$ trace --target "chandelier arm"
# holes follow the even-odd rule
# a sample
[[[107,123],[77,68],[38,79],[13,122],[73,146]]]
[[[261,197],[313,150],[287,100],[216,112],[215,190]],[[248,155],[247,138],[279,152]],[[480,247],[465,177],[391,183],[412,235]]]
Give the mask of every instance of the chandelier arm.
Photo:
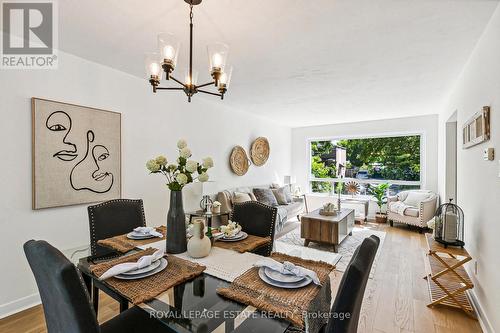
[[[184,90],[184,88],[178,87],[156,87],[157,90]]]
[[[199,88],[207,86],[214,85],[215,81],[214,81],[200,85],[197,85],[196,88]]]
[[[201,93],[203,93],[216,96],[221,97],[222,97],[222,94],[210,92],[208,91],[198,89],[197,91]]]
[[[186,85],[174,77],[172,76],[170,76],[170,80],[171,79],[181,85],[185,88],[186,88]]]

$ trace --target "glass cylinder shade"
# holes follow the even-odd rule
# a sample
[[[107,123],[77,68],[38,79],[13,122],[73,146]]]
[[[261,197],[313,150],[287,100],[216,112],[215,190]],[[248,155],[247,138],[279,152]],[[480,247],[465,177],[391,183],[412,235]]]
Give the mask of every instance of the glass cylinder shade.
[[[189,74],[189,70],[187,68],[185,72],[185,76],[184,83],[187,85],[196,85],[198,82],[198,72],[195,70],[193,70],[192,75],[194,77],[190,78]]]
[[[161,73],[160,56],[158,53],[149,53],[145,55],[145,64],[146,74],[148,79],[152,77],[159,77],[160,73]]]
[[[227,69],[222,72],[219,79],[219,88],[223,88],[227,89],[229,86],[231,79],[233,68],[232,66],[226,66]]]
[[[224,71],[225,66],[229,50],[228,44],[220,43],[215,43],[207,46],[208,55],[209,59],[209,64],[210,68],[209,69],[211,73]]]
[[[177,62],[178,55],[180,47],[180,41],[176,38],[174,34],[170,33],[159,33],[158,36],[158,45],[159,51],[161,55],[161,59],[163,63],[167,63],[174,67],[176,66]]]

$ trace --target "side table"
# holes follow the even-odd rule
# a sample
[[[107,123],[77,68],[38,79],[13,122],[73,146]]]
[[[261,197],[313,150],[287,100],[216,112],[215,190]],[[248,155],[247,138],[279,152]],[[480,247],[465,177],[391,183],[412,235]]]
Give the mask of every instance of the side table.
[[[450,246],[446,247],[433,239],[432,235],[427,233],[426,239],[428,250],[426,265],[427,275],[423,278],[427,280],[431,302],[427,306],[443,305],[461,309],[472,318],[476,318],[474,310],[466,293],[466,291],[473,288],[473,284],[464,267],[465,263],[469,262],[472,258],[464,248]]]

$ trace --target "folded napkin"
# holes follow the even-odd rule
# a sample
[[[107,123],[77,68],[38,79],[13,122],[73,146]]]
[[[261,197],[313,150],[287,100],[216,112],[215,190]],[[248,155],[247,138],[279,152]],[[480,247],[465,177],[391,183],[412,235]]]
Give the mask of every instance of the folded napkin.
[[[305,277],[307,276],[311,278],[315,284],[321,286],[320,280],[315,272],[309,269],[299,266],[285,260],[283,264],[275,260],[270,258],[266,258],[255,263],[254,266],[259,267],[267,267],[274,270],[287,275],[292,275],[300,277]]]
[[[161,259],[164,255],[164,250],[158,250],[150,255],[146,255],[139,258],[137,262],[131,262],[119,264],[112,267],[102,274],[99,278],[100,280],[104,280],[117,275],[137,269],[141,269],[150,265],[155,261]]]
[[[134,232],[139,233],[145,235],[151,235],[157,237],[163,237],[163,234],[159,232],[157,232],[155,228],[151,227],[138,227],[134,229]]]

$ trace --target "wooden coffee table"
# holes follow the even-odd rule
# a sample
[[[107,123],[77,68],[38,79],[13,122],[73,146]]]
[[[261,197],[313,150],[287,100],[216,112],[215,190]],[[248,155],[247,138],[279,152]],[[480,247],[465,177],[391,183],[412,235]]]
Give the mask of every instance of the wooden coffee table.
[[[305,239],[304,246],[308,246],[311,241],[321,243],[332,244],[334,252],[338,252],[338,246],[347,236],[352,235],[352,231],[355,223],[355,213],[354,209],[341,209],[335,216],[324,216],[319,214],[319,209],[301,216],[301,237]]]

